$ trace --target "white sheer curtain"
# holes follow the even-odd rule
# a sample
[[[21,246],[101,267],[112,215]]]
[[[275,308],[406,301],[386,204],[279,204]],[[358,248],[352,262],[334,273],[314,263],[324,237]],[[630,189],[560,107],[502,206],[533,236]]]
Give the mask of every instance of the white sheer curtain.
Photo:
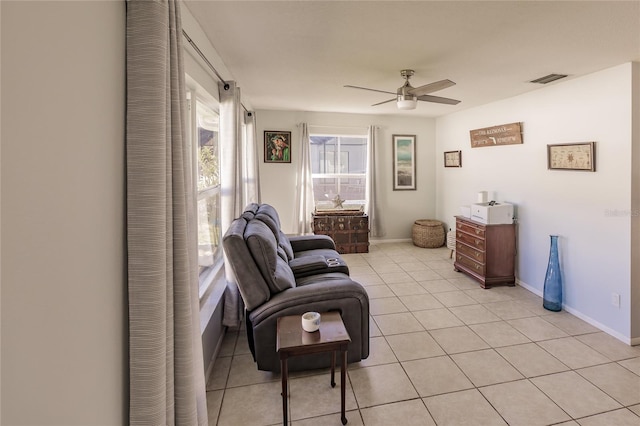
[[[186,96],[183,65],[181,20],[178,2],[173,0],[151,1],[129,0],[126,5],[126,69],[127,93],[126,140],[127,235],[129,319],[129,423],[133,425],[208,425],[199,314],[195,188],[190,149],[186,139]]]
[[[300,123],[299,162],[299,167],[297,175],[297,195],[294,218],[298,219],[296,232],[301,235],[312,233],[312,224],[311,215],[315,207],[312,179],[312,174],[310,154],[310,147],[309,132],[307,123]]]
[[[242,112],[240,88],[233,81],[219,82],[220,110],[221,184],[221,217],[222,233],[226,232],[232,221],[241,215],[246,205],[250,202],[256,202],[260,199],[257,170],[257,159],[255,147],[255,125],[253,120],[245,128],[247,134],[254,134],[243,138],[242,125],[245,119]],[[244,305],[236,283],[236,279],[231,268],[225,268],[227,287],[225,293],[223,325],[228,326],[238,326],[243,315]],[[253,139],[253,143],[248,143],[249,139]],[[251,184],[254,180],[255,185]]]
[[[242,213],[244,207],[243,202],[243,193],[242,184],[244,168],[242,162],[243,155],[242,144],[242,121],[240,95],[240,90],[233,81],[219,82],[220,112],[220,128],[219,135],[220,139],[221,191],[221,225],[223,234],[234,219]]]
[[[370,232],[372,237],[381,237],[385,235],[379,212],[380,210],[376,202],[376,193],[377,189],[376,180],[376,155],[378,140],[378,128],[375,126],[369,126],[368,131],[368,140],[367,149],[368,165],[366,178],[365,201],[365,210],[369,217]]]
[[[244,116],[245,130],[243,139],[245,146],[244,152],[245,160],[243,163],[245,165],[244,206],[252,202],[261,203],[261,196],[258,161],[257,140],[255,118],[255,112],[245,112]]]

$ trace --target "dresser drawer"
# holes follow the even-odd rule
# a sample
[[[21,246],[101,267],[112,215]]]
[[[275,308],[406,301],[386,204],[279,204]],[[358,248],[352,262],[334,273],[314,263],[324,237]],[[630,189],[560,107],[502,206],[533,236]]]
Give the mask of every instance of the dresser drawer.
[[[456,251],[467,256],[468,257],[480,263],[485,264],[485,252],[473,248],[467,245],[457,242],[456,247]]]
[[[485,247],[485,240],[482,238],[474,236],[465,232],[457,231],[456,234],[456,240],[463,242],[471,246],[480,250],[484,251]]]
[[[468,268],[474,272],[481,275],[485,275],[485,268],[484,264],[479,263],[468,257],[458,252],[457,251],[456,256],[457,263],[458,263]]]
[[[480,226],[458,220],[456,226],[458,230],[472,235],[484,239],[485,237],[485,228]]]

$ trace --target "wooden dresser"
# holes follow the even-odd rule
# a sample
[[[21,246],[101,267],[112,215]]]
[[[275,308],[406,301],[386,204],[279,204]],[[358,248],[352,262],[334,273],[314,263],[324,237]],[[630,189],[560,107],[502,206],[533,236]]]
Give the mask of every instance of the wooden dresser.
[[[453,269],[464,273],[479,281],[483,289],[495,284],[504,284],[515,285],[516,229],[514,224],[506,224],[486,225],[461,216],[456,216],[456,256]]]
[[[328,235],[334,240],[338,252],[342,254],[353,253],[368,253],[369,241],[368,235],[369,231],[368,216],[364,214],[347,215],[343,214],[313,214],[313,228],[314,234]]]

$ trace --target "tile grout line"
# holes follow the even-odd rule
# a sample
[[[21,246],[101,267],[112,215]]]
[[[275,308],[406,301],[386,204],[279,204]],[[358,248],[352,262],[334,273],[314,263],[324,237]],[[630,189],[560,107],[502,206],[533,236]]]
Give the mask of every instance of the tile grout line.
[[[401,312],[391,312],[374,315],[370,313],[370,319],[380,331],[380,335],[384,340],[385,343],[390,349],[395,361],[359,367],[358,369],[366,369],[382,365],[392,365],[397,363],[401,368],[403,373],[407,378],[417,396],[416,398],[405,399],[367,407],[362,407],[359,401],[349,373],[357,370],[347,369],[348,383],[351,384],[351,390],[353,394],[357,408],[353,412],[357,410],[363,425],[364,423],[364,418],[362,410],[406,401],[411,401],[419,398],[435,424],[435,419],[432,414],[427,405],[425,399],[441,395],[453,394],[461,391],[444,392],[439,394],[435,394],[428,397],[422,397],[415,384],[405,369],[404,362],[433,358],[441,356],[446,356],[472,385],[474,390],[480,393],[484,401],[488,403],[492,410],[506,422],[503,414],[499,412],[480,390],[481,388],[519,381],[526,381],[530,383],[564,413],[571,419],[580,419],[596,416],[622,409],[630,411],[635,417],[639,415],[629,408],[639,404],[634,404],[626,405],[619,401],[587,378],[580,374],[578,370],[610,364],[616,364],[637,377],[636,373],[620,363],[622,361],[638,358],[630,354],[628,358],[615,360],[594,348],[589,344],[577,339],[577,336],[583,336],[591,334],[597,334],[602,332],[598,330],[591,332],[577,333],[573,334],[568,330],[550,321],[548,321],[543,317],[554,315],[553,313],[544,314],[533,312],[531,317],[518,318],[516,319],[539,318],[551,326],[568,335],[563,337],[556,337],[547,339],[533,340],[512,325],[509,321],[513,321],[515,319],[505,319],[501,316],[484,305],[495,303],[506,302],[510,301],[529,300],[525,297],[519,298],[513,296],[510,300],[498,301],[489,301],[481,302],[466,292],[474,290],[461,288],[451,283],[457,289],[452,291],[460,291],[475,302],[473,304],[454,306],[443,306],[445,310],[463,323],[458,326],[444,327],[430,330],[423,324],[419,321],[415,314],[417,312],[434,310],[443,308],[419,309],[410,309],[406,302],[406,297],[413,296],[409,294],[398,295],[391,286],[398,284],[416,284],[423,288],[426,292],[420,294],[427,294],[439,301],[434,295],[438,293],[432,293],[426,288],[407,271],[402,268],[397,260],[380,250],[376,250],[376,255],[366,257],[359,255],[374,273],[365,275],[376,275],[378,283],[371,286],[384,285],[390,288],[394,295],[375,299],[385,299],[396,298],[407,311]],[[450,354],[445,351],[440,342],[432,335],[431,331],[454,328],[456,327],[465,327],[483,342],[488,345],[487,350],[491,350],[516,371],[524,378],[505,381],[483,386],[476,386],[465,371],[455,361],[452,356],[453,355],[477,352],[479,349],[459,352]],[[621,407],[581,417],[574,418],[568,413],[554,400],[535,384],[532,379],[554,375],[569,372],[573,372],[599,391],[619,404]],[[564,371],[544,374],[528,377],[506,358],[498,349],[533,344],[568,369]],[[539,342],[567,339],[570,338],[576,340],[610,361],[577,368],[572,368],[565,364],[563,361],[539,344]],[[421,333],[426,332],[429,337],[434,341],[436,346],[443,352],[443,355],[436,355],[424,358],[413,359],[404,361],[400,361],[399,355],[397,351],[391,344],[388,338],[392,336],[415,333]],[[480,336],[471,326],[482,324],[490,324],[493,323],[505,323],[529,340],[527,343],[519,343],[502,346],[494,346]],[[382,331],[375,317],[382,317],[399,313],[409,313],[413,319],[420,325],[421,330],[406,332],[387,334]],[[372,265],[369,261],[373,258],[379,259],[384,256],[388,258],[389,262],[399,266],[404,274],[408,275],[413,280],[410,282],[386,282],[377,271],[373,270]],[[459,316],[449,308],[456,308],[462,306],[480,306],[499,318],[498,320],[471,324],[466,322]],[[222,397],[223,402],[226,392],[229,378],[231,374],[231,364],[230,364],[226,379]],[[425,262],[435,262],[439,259],[424,260],[416,257],[417,261],[424,264],[428,269],[426,270],[436,271],[429,267]],[[239,338],[237,334],[231,361],[236,355],[235,353]],[[217,422],[219,422],[222,409],[222,401],[218,409],[218,415]],[[408,256],[412,256],[411,250],[403,250]],[[320,418],[325,415],[320,415],[307,418],[308,419]],[[441,279],[450,283],[451,278],[444,277]],[[290,403],[289,405],[290,419],[292,419],[291,414],[292,407]],[[393,253],[397,256],[399,252],[394,249]],[[405,302],[400,298],[405,296]],[[251,384],[241,386],[251,386]]]

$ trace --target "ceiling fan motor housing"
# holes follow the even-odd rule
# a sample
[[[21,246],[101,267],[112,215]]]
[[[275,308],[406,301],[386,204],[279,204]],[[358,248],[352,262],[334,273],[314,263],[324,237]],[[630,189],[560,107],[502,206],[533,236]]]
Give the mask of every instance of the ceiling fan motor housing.
[[[414,70],[406,69],[405,70],[401,70],[401,76],[406,79],[407,79],[414,75]]]
[[[398,93],[397,98],[397,105],[398,109],[404,110],[408,110],[415,109],[417,104],[417,97],[414,95]]]
[[[406,70],[401,70],[401,74],[405,81],[404,85],[397,90],[397,105],[398,109],[405,110],[411,110],[416,108],[417,104],[417,96],[410,93],[409,91],[413,89],[409,82],[409,78],[414,74],[414,70],[404,69]]]

